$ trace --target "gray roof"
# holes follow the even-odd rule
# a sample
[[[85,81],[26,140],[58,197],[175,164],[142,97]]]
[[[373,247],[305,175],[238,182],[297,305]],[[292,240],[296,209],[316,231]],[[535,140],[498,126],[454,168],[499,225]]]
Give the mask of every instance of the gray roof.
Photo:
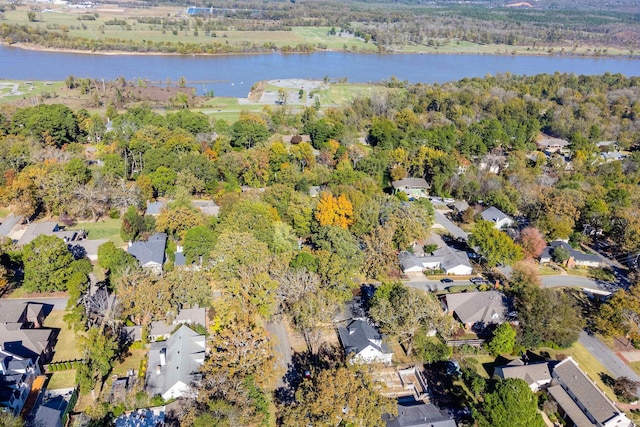
[[[467,240],[469,234],[465,232],[448,219],[445,215],[437,210],[435,210],[434,213],[436,222],[444,227],[448,232],[450,234],[456,239]]]
[[[133,342],[142,340],[142,326],[137,325],[135,326],[127,326],[123,327],[122,331],[126,336],[128,340],[135,341]]]
[[[174,265],[177,266],[185,266],[186,264],[186,258],[184,254],[185,253],[181,251],[179,252],[175,252],[174,255]]]
[[[206,327],[206,311],[204,307],[203,308],[199,308],[181,309],[176,317],[175,322],[182,323],[188,323],[199,324]]]
[[[469,205],[466,201],[462,200],[458,200],[460,201],[455,201],[452,205],[457,211],[462,212],[466,211],[470,206]]]
[[[501,211],[497,207],[491,206],[480,214],[482,218],[488,221],[496,223],[497,222],[506,219],[513,221],[511,217]]]
[[[62,426],[62,417],[67,407],[68,403],[63,396],[58,396],[40,405],[37,409],[34,421],[34,425],[40,427],[55,427]]]
[[[151,262],[161,265],[164,265],[165,255],[165,251],[167,236],[165,233],[157,233],[151,236],[147,242],[135,242],[128,248],[128,252],[138,260],[142,267]]]
[[[399,180],[392,182],[392,186],[397,189],[414,188],[429,189],[430,187],[426,180],[423,178],[407,178]]]
[[[40,356],[48,346],[53,335],[53,331],[49,329],[42,329],[38,328],[32,329],[20,329],[12,328],[10,325],[0,324],[0,344],[4,349],[21,357],[28,357],[34,359]]]
[[[592,422],[589,419],[563,388],[559,384],[548,388],[548,392],[558,404],[566,415],[572,420],[576,427],[592,427],[596,424]]]
[[[459,320],[465,324],[481,322],[487,324],[492,324],[499,323],[505,320],[505,315],[507,311],[506,297],[501,293],[497,291],[488,291],[486,292],[468,292],[447,294],[445,297],[447,307],[449,311],[455,313]]]
[[[148,215],[158,215],[161,213],[162,209],[166,207],[168,202],[164,201],[160,201],[150,202],[148,200],[146,207],[145,214]]]
[[[567,392],[574,396],[577,401],[585,408],[586,415],[589,415],[599,423],[603,424],[608,420],[618,415],[620,412],[606,396],[595,385],[577,365],[570,356],[556,365],[553,371],[553,375]]]
[[[5,218],[0,226],[0,236],[8,236],[14,226],[21,223],[23,217],[11,214]]]
[[[424,254],[414,249],[414,253],[406,252],[402,252],[399,257],[401,266],[404,271],[412,267],[419,266],[423,266],[425,262],[429,263],[440,262],[440,267],[446,271],[461,265],[471,267],[469,258],[466,252],[451,247],[446,244],[440,236],[434,233],[427,239],[427,243],[439,246],[432,254]]]
[[[31,223],[27,228],[21,238],[18,240],[17,245],[21,246],[29,243],[39,236],[44,235],[56,236],[65,241],[71,241],[75,239],[78,233],[79,232],[71,230],[69,231],[60,231],[58,224],[54,221],[44,221],[46,222],[35,223]]]
[[[203,214],[211,216],[217,216],[219,212],[220,208],[214,201],[210,200],[193,200],[192,205],[196,208],[200,210]]]
[[[564,139],[551,137],[546,137],[536,142],[536,144],[540,147],[558,146],[563,147],[568,146],[570,143]]]
[[[391,416],[386,421],[386,427],[456,427],[456,422],[448,415],[446,411],[441,410],[432,404],[412,402],[408,404],[398,403],[398,417]]]
[[[542,381],[551,381],[551,373],[549,367],[549,363],[545,362],[525,365],[520,359],[517,359],[505,366],[496,367],[495,374],[503,378],[515,378],[524,380],[529,385]]]
[[[22,304],[8,303],[4,304],[0,303],[0,323],[14,323],[21,322],[26,308],[26,304]]]
[[[348,323],[346,327],[342,327],[338,328],[339,335],[346,354],[354,353],[356,355],[368,347],[371,346],[383,354],[389,354],[392,352],[384,341],[382,335],[370,324],[366,321],[361,319],[356,319]]]
[[[598,255],[592,254],[587,254],[580,251],[574,249],[571,245],[566,242],[557,240],[550,243],[543,251],[540,257],[541,260],[548,259],[552,258],[553,250],[554,248],[561,247],[565,249],[569,252],[570,257],[573,257],[574,260],[580,262],[587,262],[602,263],[601,259]]]
[[[190,384],[204,361],[205,355],[205,336],[197,333],[186,326],[182,326],[166,341],[153,343],[149,352],[149,360],[146,384],[146,389],[153,395],[166,393],[172,387],[179,382]],[[161,351],[166,352],[166,364],[162,366],[160,360]],[[158,365],[162,367],[159,375],[157,371]]]

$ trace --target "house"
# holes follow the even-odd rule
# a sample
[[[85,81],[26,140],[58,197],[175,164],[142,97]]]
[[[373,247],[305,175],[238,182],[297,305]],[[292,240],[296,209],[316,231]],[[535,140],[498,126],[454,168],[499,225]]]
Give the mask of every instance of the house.
[[[63,231],[55,221],[46,221],[45,222],[35,223],[31,223],[24,232],[22,236],[18,239],[17,244],[19,246],[23,246],[29,243],[39,236],[42,235],[55,236],[60,238],[67,243],[84,238],[84,233],[75,230]]]
[[[430,253],[424,253],[424,245],[420,244],[413,245],[413,253],[407,252],[401,252],[399,256],[401,267],[404,273],[415,272],[421,272],[426,269],[442,269],[446,275],[469,275],[473,273],[473,269],[470,264],[469,258],[466,252],[447,245],[438,234],[433,234],[426,240],[426,244],[434,245],[438,248]]]
[[[544,135],[540,139],[535,142],[539,150],[544,152],[546,154],[560,152],[566,149],[570,144],[569,142],[565,140],[560,138],[556,138]]]
[[[386,427],[456,427],[456,423],[446,411],[442,410],[430,403],[407,400],[402,399],[397,403],[398,415],[396,416],[385,414],[382,419],[386,422]]]
[[[165,201],[158,201],[150,202],[152,201],[147,201],[145,213],[145,215],[150,215],[156,217],[161,213],[161,211],[167,207],[167,202]]]
[[[628,157],[626,154],[619,152],[603,152],[601,153],[600,154],[600,158],[605,162],[621,161],[622,160]]]
[[[144,242],[136,242],[131,244],[128,248],[128,253],[135,257],[143,268],[148,268],[157,274],[161,274],[163,265],[165,261],[165,250],[167,239],[167,235],[164,233],[157,233],[149,237],[148,241]]]
[[[376,362],[391,363],[393,354],[380,333],[369,323],[363,319],[356,319],[351,321],[344,327],[338,328],[339,337],[346,354],[353,354],[353,360],[365,363],[372,363]]]
[[[504,379],[511,378],[521,379],[526,382],[534,393],[539,391],[547,386],[552,380],[549,362],[546,362],[527,364],[520,359],[515,359],[506,365],[495,368],[494,374]]]
[[[54,330],[46,328],[41,328],[45,316],[43,304],[31,303],[24,304],[6,303],[0,303],[0,347],[4,350],[23,358],[29,358],[36,362],[39,358],[42,363],[47,363],[52,355],[54,338]]]
[[[485,292],[468,292],[448,294],[444,296],[443,301],[449,314],[455,317],[464,324],[467,329],[471,329],[475,325],[482,325],[499,324],[505,321],[508,310],[506,297],[501,293],[497,291],[489,291]]]
[[[407,178],[391,182],[394,189],[394,193],[398,191],[402,191],[408,196],[412,198],[416,198],[427,197],[430,186],[424,178]]]
[[[573,425],[577,427],[595,426],[600,427],[629,427],[633,425],[623,412],[616,407],[595,384],[586,375],[572,358],[568,357],[553,368],[551,385],[548,390],[549,395],[558,405],[560,413],[569,426]]]
[[[198,325],[206,326],[206,308],[192,308],[190,309],[181,309],[176,317],[172,321],[168,322],[164,320],[155,321],[151,322],[148,335],[148,339],[153,342],[162,339],[168,339],[171,335],[178,325]],[[131,341],[140,341],[142,338],[142,326],[129,326],[123,328],[123,331]]]
[[[218,216],[220,208],[214,201],[210,200],[193,200],[191,204],[203,214],[207,216]]]
[[[552,242],[545,248],[540,256],[540,264],[550,263],[553,259],[553,253],[556,248],[563,247],[569,254],[569,258],[567,261],[567,265],[570,269],[575,266],[582,267],[587,267],[598,268],[603,266],[603,261],[598,255],[592,254],[587,254],[574,249],[571,245],[566,242],[557,240]]]
[[[37,357],[35,360],[29,358],[21,357],[6,350],[0,348],[0,407],[16,416],[20,414],[26,402],[35,379],[42,374],[40,368]]]
[[[515,222],[513,218],[499,210],[499,209],[493,206],[481,212],[480,216],[485,220],[494,223],[495,228],[500,229],[511,227]]]
[[[145,386],[150,395],[160,395],[166,400],[182,397],[189,394],[191,384],[198,380],[198,369],[204,362],[206,349],[205,336],[197,333],[188,327],[183,325],[166,341],[157,342],[152,344],[149,353],[149,360]]]
[[[69,251],[74,255],[74,258],[78,259],[82,258],[86,256],[90,261],[98,261],[98,250],[99,246],[107,242],[107,239],[100,239],[92,240],[84,239],[82,240],[74,241],[68,244]]]
[[[68,388],[64,389],[47,390],[42,400],[32,412],[32,418],[25,424],[41,427],[64,427],[67,423],[69,414],[73,409],[78,398],[78,388]]]
[[[441,212],[435,209],[434,214],[435,222],[433,226],[435,228],[440,228],[445,229],[454,239],[466,241],[468,237],[468,233],[464,231],[450,220]]]

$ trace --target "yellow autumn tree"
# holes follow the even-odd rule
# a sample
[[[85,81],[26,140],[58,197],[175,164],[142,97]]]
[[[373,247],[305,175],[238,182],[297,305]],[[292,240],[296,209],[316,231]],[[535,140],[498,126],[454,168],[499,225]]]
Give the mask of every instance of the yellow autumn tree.
[[[336,198],[331,192],[322,192],[315,213],[315,217],[321,226],[337,226],[346,229],[353,223],[353,207],[350,201],[345,195],[341,195]]]

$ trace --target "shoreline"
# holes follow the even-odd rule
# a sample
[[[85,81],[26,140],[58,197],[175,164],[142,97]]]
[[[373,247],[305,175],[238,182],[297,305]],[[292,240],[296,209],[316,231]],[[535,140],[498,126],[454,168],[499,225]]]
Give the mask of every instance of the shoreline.
[[[337,52],[370,55],[451,55],[487,56],[491,55],[502,56],[532,56],[555,57],[574,57],[600,59],[621,59],[636,60],[640,59],[640,54],[633,55],[623,54],[590,55],[586,53],[578,53],[572,54],[541,51],[524,52],[514,51],[502,51],[502,47],[495,52],[479,52],[470,50],[454,51],[412,52],[390,51],[382,52],[376,51],[366,52],[335,49],[325,49],[308,52],[282,52],[278,51],[264,52],[242,52],[220,53],[197,53],[151,52],[127,51],[98,51],[64,48],[55,48],[26,43],[17,43],[11,44],[1,41],[2,46],[40,52],[63,53],[85,55],[128,56],[178,56],[207,57],[253,55],[269,55],[310,54],[324,52]]]

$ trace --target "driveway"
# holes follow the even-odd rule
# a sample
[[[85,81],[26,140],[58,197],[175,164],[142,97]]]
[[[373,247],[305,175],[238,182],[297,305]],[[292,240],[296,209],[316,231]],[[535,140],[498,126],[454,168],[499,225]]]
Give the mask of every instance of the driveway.
[[[585,277],[566,275],[556,275],[552,276],[541,276],[541,285],[546,288],[563,287],[573,287],[584,288],[614,292],[619,289],[620,285],[615,283],[606,282],[600,281]]]
[[[612,350],[599,340],[596,336],[590,335],[586,332],[582,331],[579,338],[579,342],[601,363],[605,366],[610,373],[616,378],[624,376],[632,380],[640,382],[640,376],[622,361]],[[638,390],[640,396],[640,387]]]
[[[286,374],[292,365],[292,361],[293,353],[286,327],[282,318],[280,318],[266,324],[266,328],[274,344],[275,351],[280,354],[277,358],[277,368],[281,368]],[[277,388],[285,387],[284,377],[280,377],[278,381]]]

